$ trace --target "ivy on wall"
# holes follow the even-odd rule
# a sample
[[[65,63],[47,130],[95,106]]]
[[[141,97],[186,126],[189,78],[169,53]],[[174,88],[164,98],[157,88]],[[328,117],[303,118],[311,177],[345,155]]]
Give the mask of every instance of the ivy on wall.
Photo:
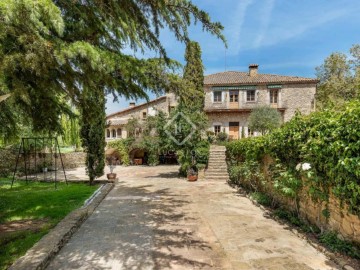
[[[268,135],[261,137],[250,138],[232,142],[227,145],[227,152],[231,166],[244,166],[250,162],[259,162],[267,154],[274,158],[275,164],[271,169],[274,188],[283,194],[296,199],[305,184],[308,192],[314,199],[326,201],[330,191],[343,202],[347,204],[351,213],[360,213],[360,101],[349,102],[342,110],[325,110],[306,116],[298,114],[281,128]],[[237,175],[232,172],[230,167],[230,178],[235,179]],[[303,169],[301,164],[307,164],[307,168]],[[300,177],[305,174],[305,178]]]

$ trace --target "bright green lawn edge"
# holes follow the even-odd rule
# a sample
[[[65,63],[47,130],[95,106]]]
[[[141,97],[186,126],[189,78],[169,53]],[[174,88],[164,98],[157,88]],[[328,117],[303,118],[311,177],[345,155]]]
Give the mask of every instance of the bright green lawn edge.
[[[23,181],[16,181],[13,188],[10,190],[10,179],[0,179],[0,224],[16,220],[35,219],[47,219],[44,227],[34,232],[27,231],[4,234],[0,234],[0,270],[6,269],[18,258],[25,254],[27,250],[33,246],[43,236],[69,213],[83,205],[84,201],[91,196],[98,187],[79,183],[70,183],[67,185],[64,183],[59,183],[56,191],[53,183],[48,183],[30,182],[27,184]]]

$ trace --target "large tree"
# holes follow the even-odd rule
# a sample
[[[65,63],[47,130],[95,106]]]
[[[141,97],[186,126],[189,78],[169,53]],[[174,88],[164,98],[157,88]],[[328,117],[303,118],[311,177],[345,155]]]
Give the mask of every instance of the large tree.
[[[260,106],[258,107],[253,109],[249,117],[249,128],[254,131],[257,131],[264,135],[279,127],[281,123],[281,115],[278,111],[277,109],[266,106]]]
[[[186,89],[180,96],[186,104],[194,110],[202,110],[204,106],[204,102],[205,94],[203,87],[204,77],[203,73],[204,69],[201,57],[201,48],[198,42],[192,41],[187,42],[185,56],[186,64],[184,68],[184,73],[183,77],[187,85]]]
[[[343,53],[336,52],[327,57],[322,65],[316,68],[317,76],[320,81],[317,91],[317,100],[319,109],[329,106],[334,106],[341,105],[345,102],[360,97],[360,45],[354,45],[350,50],[350,57]]]
[[[188,29],[193,19],[202,23],[203,29],[224,40],[221,23],[211,22],[209,15],[187,0],[129,0],[115,1],[93,0],[36,0],[0,0],[0,79],[5,88],[5,92],[13,94],[14,98],[21,108],[31,119],[35,130],[44,130],[61,131],[59,114],[72,112],[65,101],[69,99],[78,107],[80,112],[85,112],[89,105],[89,96],[94,97],[112,93],[115,98],[120,95],[129,98],[147,98],[146,90],[158,92],[171,88],[171,81],[167,75],[167,69],[171,66],[171,62],[167,57],[166,52],[159,39],[161,28],[168,28],[179,42],[189,42]],[[128,47],[139,51],[149,50],[156,51],[161,59],[138,59],[122,52]],[[93,128],[103,128],[103,124],[94,118]],[[102,148],[104,137],[97,136],[98,146]],[[104,105],[101,99],[96,105],[95,111]],[[82,132],[82,136],[89,136],[90,132]],[[83,141],[89,141],[90,138],[82,137]],[[93,148],[85,147],[89,152]],[[88,152],[89,157],[94,153]]]

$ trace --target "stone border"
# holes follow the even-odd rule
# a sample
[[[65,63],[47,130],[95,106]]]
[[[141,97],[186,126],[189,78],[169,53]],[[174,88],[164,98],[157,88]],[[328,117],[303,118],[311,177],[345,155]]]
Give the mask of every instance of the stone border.
[[[304,233],[297,229],[292,226],[291,226],[289,231],[290,231],[298,237],[304,240],[313,247],[317,250],[322,253],[340,267],[340,269],[347,270],[355,270],[352,266],[348,265],[346,261],[341,258],[340,258],[334,253],[330,251],[321,245],[315,242],[311,239]],[[248,193],[242,189],[240,194],[244,196],[250,200],[254,205],[258,207],[262,210],[267,213],[271,212],[271,211],[259,203],[251,197],[249,193]],[[276,221],[281,224],[284,223],[288,224],[288,222],[281,219],[275,216],[271,215],[272,219]],[[239,193],[239,189],[236,191]]]
[[[35,270],[45,269],[52,259],[61,249],[82,224],[93,212],[100,203],[112,189],[115,184],[109,183],[102,186],[89,198],[84,206],[71,212],[62,220],[47,234],[43,237],[31,248],[10,267],[9,270]]]

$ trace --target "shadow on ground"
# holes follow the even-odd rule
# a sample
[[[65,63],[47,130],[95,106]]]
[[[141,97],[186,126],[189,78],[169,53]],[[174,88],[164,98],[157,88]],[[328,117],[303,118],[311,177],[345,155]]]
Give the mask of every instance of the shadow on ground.
[[[171,193],[168,188],[151,191],[153,185],[146,185],[134,187],[128,187],[125,182],[120,182],[101,204],[96,211],[82,226],[51,264],[48,269],[170,269],[195,269],[212,268],[215,255],[209,243],[204,242],[198,234],[200,221],[192,211],[190,203],[185,195]],[[170,173],[163,176],[169,178]]]

